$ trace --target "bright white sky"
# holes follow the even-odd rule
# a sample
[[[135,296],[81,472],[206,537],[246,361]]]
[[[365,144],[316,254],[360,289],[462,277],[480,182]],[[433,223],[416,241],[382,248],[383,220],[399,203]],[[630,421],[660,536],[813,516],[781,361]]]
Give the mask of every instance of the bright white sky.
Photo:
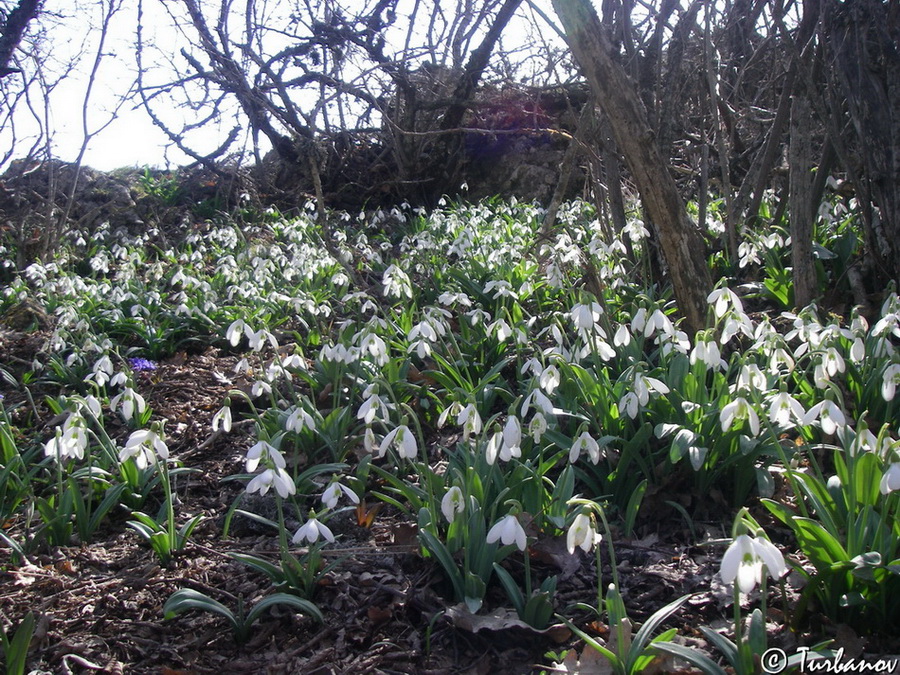
[[[57,61],[85,46],[85,55],[77,71],[64,80],[52,94],[51,104],[54,156],[66,161],[75,161],[83,139],[81,112],[87,80],[99,39],[97,31],[86,31],[86,25],[99,25],[101,9],[96,0],[47,0],[44,9],[49,17],[56,13],[62,18],[54,22],[43,18],[40,24],[47,32],[46,48],[52,50]],[[189,158],[168,144],[166,135],[154,125],[135,99],[120,109],[118,117],[89,143],[83,162],[88,165],[103,170],[134,166],[176,166],[190,162]],[[102,60],[89,107],[88,128],[94,131],[107,122],[116,103],[133,81],[135,65],[134,46],[138,13],[137,0],[124,0],[122,8],[114,18],[104,51],[108,56]],[[167,53],[179,58],[177,36],[160,0],[143,0],[144,37],[166,48]],[[19,115],[17,133],[20,139],[15,156],[22,156],[29,146],[21,139],[33,125]],[[219,145],[230,129],[210,129],[206,144],[210,149]],[[8,129],[0,130],[0,150],[9,144]],[[541,0],[540,4],[550,13],[549,0]]]

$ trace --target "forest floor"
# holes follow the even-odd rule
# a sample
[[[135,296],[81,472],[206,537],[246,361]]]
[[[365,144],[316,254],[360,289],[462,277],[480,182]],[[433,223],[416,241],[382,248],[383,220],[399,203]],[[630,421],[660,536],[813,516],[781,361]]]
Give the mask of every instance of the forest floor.
[[[167,435],[172,456],[193,471],[177,481],[178,513],[205,516],[185,551],[165,568],[125,523],[125,513],[111,519],[93,541],[79,546],[55,547],[29,556],[25,564],[11,565],[9,549],[0,549],[0,610],[8,620],[32,610],[37,620],[27,668],[34,673],[115,673],[172,675],[190,673],[455,673],[485,674],[547,672],[607,673],[608,665],[561,624],[539,634],[516,621],[505,597],[488,595],[485,610],[474,616],[448,600],[439,567],[421,555],[414,524],[396,509],[383,508],[366,528],[359,525],[355,510],[330,521],[339,541],[327,549],[327,559],[340,561],[324,578],[313,599],[324,615],[324,625],[290,611],[273,609],[254,625],[249,641],[239,646],[225,619],[213,614],[192,612],[164,621],[162,607],[174,590],[189,588],[206,593],[235,611],[240,602],[249,608],[272,587],[267,578],[229,556],[229,552],[251,553],[277,562],[278,540],[265,526],[236,515],[227,537],[222,535],[225,518],[244,484],[221,479],[241,472],[247,447],[253,442],[249,432],[212,433],[209,421],[234,383],[221,375],[230,372],[237,358],[211,347],[201,354],[178,354],[141,375],[140,390],[153,410],[170,422]],[[731,595],[716,577],[721,547],[685,546],[684,541],[713,540],[728,536],[711,503],[708,522],[693,521],[694,533],[678,515],[639,523],[640,539],[614,541],[623,596],[632,620],[638,625],[655,609],[686,593],[692,596],[667,625],[677,628],[687,645],[709,651],[699,626],[726,627]],[[539,537],[529,553],[536,574],[559,576],[558,604],[597,603],[594,556],[567,553],[563,538]],[[29,363],[44,335],[4,331],[0,337],[0,362]],[[804,635],[783,629],[785,617],[777,601],[769,608],[770,644],[789,650],[804,641]],[[859,654],[865,642],[840,626],[820,626],[850,653]],[[609,629],[582,612],[583,625],[597,635],[609,639]],[[24,395],[5,381],[0,386],[8,408]],[[689,671],[668,659],[660,658],[652,672]],[[604,580],[610,580],[609,559],[604,550]],[[880,650],[898,650],[898,643],[877,645]],[[22,530],[23,522],[9,522],[5,529]],[[646,508],[645,513],[672,513],[671,509]],[[41,395],[59,392],[32,392],[40,411]],[[435,439],[434,444],[455,442],[455,438]],[[254,506],[266,510],[265,497]]]

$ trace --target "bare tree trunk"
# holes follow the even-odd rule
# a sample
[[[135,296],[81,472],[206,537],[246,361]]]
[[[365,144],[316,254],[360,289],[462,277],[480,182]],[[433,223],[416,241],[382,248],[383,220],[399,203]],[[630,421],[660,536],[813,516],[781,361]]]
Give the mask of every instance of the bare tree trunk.
[[[874,229],[890,274],[895,281],[900,281],[900,53],[897,46],[900,42],[900,22],[896,3],[885,3],[874,0],[854,0],[842,3],[829,2],[825,21],[834,68],[849,105],[850,115],[858,140],[866,178],[871,187],[871,194],[880,211],[880,221]]]
[[[658,231],[661,245],[669,269],[677,303],[685,318],[685,328],[692,334],[705,327],[708,307],[706,298],[712,287],[702,239],[688,216],[683,202],[648,125],[646,112],[634,87],[619,63],[615,62],[613,47],[589,0],[553,0],[553,5],[566,33],[568,43],[584,73],[597,100],[601,104],[608,119],[616,142],[637,184],[645,210]]]
[[[812,248],[815,207],[812,197],[813,184],[815,180],[811,126],[812,109],[804,88],[800,87],[794,94],[791,107],[789,159],[789,188],[791,247],[795,307],[801,308],[810,304],[817,296],[817,280]]]
[[[9,67],[10,61],[26,30],[28,23],[37,16],[41,9],[42,0],[20,0],[17,6],[6,16],[4,21],[0,22],[0,79],[17,70]]]

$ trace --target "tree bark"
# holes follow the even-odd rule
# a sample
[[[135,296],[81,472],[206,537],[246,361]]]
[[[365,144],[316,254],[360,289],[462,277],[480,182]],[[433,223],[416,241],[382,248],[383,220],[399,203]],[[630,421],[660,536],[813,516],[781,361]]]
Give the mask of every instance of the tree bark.
[[[0,79],[17,70],[9,67],[14,52],[21,40],[29,22],[37,16],[41,8],[42,0],[21,0],[0,25]]]
[[[812,112],[810,103],[802,86],[795,91],[791,104],[789,162],[789,212],[794,293],[794,304],[798,309],[808,305],[816,298],[817,280],[812,248],[815,211],[812,194],[815,178],[811,126]]]
[[[656,227],[671,279],[677,304],[685,319],[685,329],[692,334],[707,326],[707,298],[712,285],[706,262],[705,247],[699,233],[689,218],[675,184],[647,122],[647,115],[634,86],[619,63],[614,60],[614,49],[589,0],[553,0],[553,5],[566,33],[567,41],[593,92],[608,118],[615,141],[638,187],[645,210]]]
[[[880,221],[874,229],[891,277],[900,283],[900,48],[900,12],[895,3],[884,3],[877,0],[852,0],[842,3],[831,1],[826,6],[825,28],[830,39],[828,43],[836,75],[849,105],[850,115],[860,146],[860,155],[873,198],[879,207]]]

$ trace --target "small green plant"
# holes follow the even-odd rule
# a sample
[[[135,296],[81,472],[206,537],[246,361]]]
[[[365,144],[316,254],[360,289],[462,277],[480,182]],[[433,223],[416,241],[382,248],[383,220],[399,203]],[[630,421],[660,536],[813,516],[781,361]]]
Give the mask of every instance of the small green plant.
[[[578,498],[570,500],[570,505],[579,507],[567,534],[567,545],[571,554],[577,547],[586,552],[596,549],[597,591],[597,607],[581,603],[575,606],[601,617],[605,615],[607,623],[613,628],[613,638],[605,645],[585,632],[565,616],[557,615],[577,635],[609,661],[612,671],[618,675],[630,675],[642,672],[658,656],[654,650],[660,644],[668,641],[677,634],[677,629],[672,628],[653,638],[653,633],[673,614],[679,609],[689,596],[684,596],[671,602],[653,614],[642,626],[636,634],[632,635],[633,622],[629,618],[621,595],[615,553],[605,512],[601,505],[591,500]],[[602,523],[607,541],[613,578],[603,598],[602,566],[599,546],[604,536],[597,532],[596,522],[597,518]]]
[[[24,675],[28,651],[35,628],[35,619],[32,612],[28,612],[19,625],[13,636],[9,638],[8,633],[0,625],[0,641],[2,645],[7,675]]]
[[[263,598],[247,612],[241,598],[238,598],[236,612],[231,610],[221,603],[198,591],[191,589],[180,589],[171,595],[163,607],[164,619],[169,620],[184,612],[193,610],[210,612],[225,617],[233,630],[235,641],[239,644],[245,643],[249,638],[252,625],[262,616],[265,611],[274,606],[286,606],[312,618],[321,623],[323,619],[321,612],[314,604],[297,596],[284,593],[277,593]]]

